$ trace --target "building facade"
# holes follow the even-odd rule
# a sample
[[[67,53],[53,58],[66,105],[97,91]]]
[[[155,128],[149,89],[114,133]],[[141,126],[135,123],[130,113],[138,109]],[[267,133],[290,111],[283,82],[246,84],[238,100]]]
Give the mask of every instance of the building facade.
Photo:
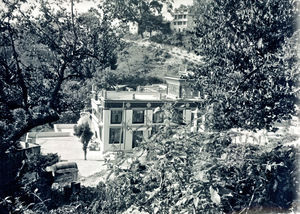
[[[137,35],[138,33],[138,23],[134,22],[130,22],[126,25],[128,25],[128,32],[131,34]]]
[[[182,32],[187,30],[191,30],[195,27],[194,14],[192,11],[192,9],[188,7],[182,7],[175,9],[175,10],[173,14],[173,19],[170,26],[171,30],[175,32]]]
[[[105,152],[122,150],[129,151],[138,146],[139,141],[150,137],[155,126],[163,125],[163,112],[157,110],[166,103],[174,103],[176,109],[179,115],[178,117],[180,122],[186,124],[192,124],[196,129],[197,122],[201,116],[197,110],[201,102],[199,94],[190,89],[186,81],[182,79],[173,77],[166,77],[166,85],[155,85],[143,87],[138,87],[136,91],[109,91],[103,90],[100,92],[92,91],[94,97],[91,99],[92,109],[92,129],[94,133],[95,140],[100,144],[100,151]]]

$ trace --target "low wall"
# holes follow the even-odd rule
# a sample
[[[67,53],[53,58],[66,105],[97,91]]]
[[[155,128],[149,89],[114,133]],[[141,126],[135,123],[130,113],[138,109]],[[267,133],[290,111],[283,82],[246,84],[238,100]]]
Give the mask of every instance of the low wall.
[[[73,133],[74,127],[76,124],[54,124],[54,131],[57,132],[69,132]]]
[[[36,143],[36,138],[41,138],[58,137],[68,137],[73,136],[73,133],[69,132],[28,132],[26,136],[26,142],[35,143]]]
[[[34,138],[53,137],[68,137],[73,135],[69,132],[31,132],[27,133],[27,135],[28,138],[32,138],[36,137]]]

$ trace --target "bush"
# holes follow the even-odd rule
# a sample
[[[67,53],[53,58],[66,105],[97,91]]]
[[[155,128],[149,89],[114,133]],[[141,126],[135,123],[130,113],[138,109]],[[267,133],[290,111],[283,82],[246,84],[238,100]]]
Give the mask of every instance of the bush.
[[[265,145],[238,144],[232,143],[230,132],[208,133],[191,133],[188,128],[181,126],[174,126],[166,116],[165,126],[157,128],[157,132],[153,134],[149,140],[142,143],[141,147],[134,150],[133,154],[118,153],[115,162],[107,162],[112,173],[105,183],[100,182],[96,188],[83,187],[79,193],[72,195],[70,199],[64,200],[62,194],[58,192],[52,194],[52,205],[57,205],[49,212],[54,214],[63,213],[121,213],[127,210],[140,212],[155,213],[165,213],[170,212],[179,213],[261,213],[283,212],[292,207],[297,195],[296,156],[298,151],[292,147],[284,146],[280,143]],[[42,212],[43,206],[34,213]]]
[[[189,51],[192,49],[191,42],[192,37],[191,33],[187,32],[175,32],[177,33],[169,34],[157,34],[151,37],[150,38],[151,41],[154,42],[161,44],[171,45],[184,48]]]
[[[244,213],[250,210],[254,210],[258,213],[275,210],[287,211],[291,207],[297,195],[296,177],[296,149],[278,144],[263,145],[237,144],[232,143],[229,132],[195,134],[182,127],[174,127],[166,123],[165,126],[158,129],[157,133],[152,136],[150,140],[144,142],[143,147],[136,150],[130,158],[122,156],[116,160],[120,165],[111,167],[114,179],[108,181],[118,187],[120,194],[113,197],[115,202],[122,199],[124,208],[134,207],[138,210],[150,213],[166,213],[170,212],[179,213]],[[131,161],[130,165],[124,170],[124,160]]]
[[[45,155],[39,154],[36,154],[29,156],[24,160],[22,162],[22,166],[18,169],[16,184],[13,185],[15,192],[10,194],[10,196],[0,202],[0,209],[3,208],[3,213],[9,212],[16,213],[22,213],[25,211],[30,211],[34,210],[34,213],[43,212],[47,211],[47,204],[49,204],[48,200],[51,195],[51,186],[53,182],[53,177],[48,173],[45,170],[46,167],[56,163],[59,159],[58,154],[49,154]]]

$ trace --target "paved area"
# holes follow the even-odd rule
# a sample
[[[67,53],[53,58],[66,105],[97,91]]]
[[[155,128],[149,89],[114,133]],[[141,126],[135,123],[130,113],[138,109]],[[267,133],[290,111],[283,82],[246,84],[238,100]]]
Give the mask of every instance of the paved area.
[[[104,164],[104,159],[100,151],[87,151],[87,160],[84,160],[84,154],[82,149],[82,145],[78,138],[74,136],[70,137],[64,137],[42,138],[38,138],[36,142],[41,146],[41,152],[45,154],[50,153],[56,153],[60,156],[61,160],[66,161],[76,162],[78,166],[79,171],[79,175],[83,177],[87,177],[100,172],[106,169],[106,167]]]

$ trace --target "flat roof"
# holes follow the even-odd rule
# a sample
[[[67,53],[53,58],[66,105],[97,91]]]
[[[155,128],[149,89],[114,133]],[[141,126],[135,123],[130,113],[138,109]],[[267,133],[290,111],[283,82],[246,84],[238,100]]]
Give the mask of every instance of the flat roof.
[[[164,94],[156,92],[146,92],[128,91],[106,91],[106,98],[103,97],[105,96],[100,96],[106,100],[160,100],[167,95],[165,94]]]

